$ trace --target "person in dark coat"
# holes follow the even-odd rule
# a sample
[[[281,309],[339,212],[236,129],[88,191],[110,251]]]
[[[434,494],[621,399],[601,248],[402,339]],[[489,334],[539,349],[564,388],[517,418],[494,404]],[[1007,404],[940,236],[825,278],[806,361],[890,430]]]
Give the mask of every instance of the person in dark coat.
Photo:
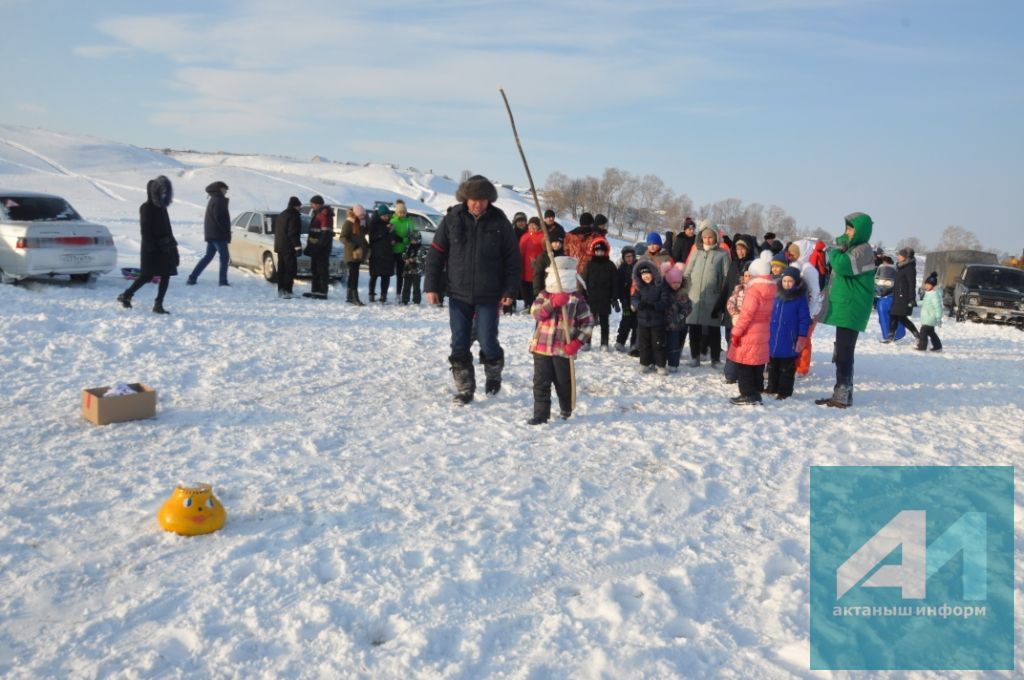
[[[278,298],[291,299],[293,294],[293,284],[297,269],[297,259],[302,250],[301,233],[301,216],[298,209],[302,204],[299,198],[292,196],[289,200],[286,209],[276,216],[274,223],[274,250],[278,257],[277,274]]]
[[[663,374],[667,375],[666,357],[666,313],[672,303],[669,291],[664,285],[658,265],[652,261],[644,260],[637,263],[633,276],[634,290],[631,300],[631,307],[637,315],[637,335],[641,373],[654,372],[656,367]]]
[[[456,400],[464,404],[472,401],[475,390],[475,377],[471,353],[471,330],[474,325],[484,367],[486,394],[496,394],[500,391],[504,354],[498,339],[498,306],[511,304],[519,289],[521,261],[515,233],[505,213],[495,206],[497,192],[493,183],[484,176],[474,175],[461,184],[455,195],[460,204],[454,206],[438,227],[426,260],[425,292],[429,303],[439,304],[441,278],[446,278],[451,334],[451,353],[449,360],[457,392]]]
[[[377,279],[380,279],[380,303],[386,305],[391,276],[395,269],[393,245],[393,227],[390,222],[390,208],[385,204],[379,204],[376,210],[371,216],[368,227],[368,238],[370,250],[369,263],[369,302],[376,302]]]
[[[132,308],[131,300],[134,294],[144,285],[156,277],[160,277],[157,296],[154,302],[153,312],[159,314],[170,314],[163,306],[163,301],[169,285],[169,278],[177,274],[177,267],[180,263],[177,243],[172,230],[167,210],[173,199],[173,186],[166,176],[161,175],[147,184],[147,201],[140,206],[141,255],[140,274],[128,289],[118,296],[117,300],[126,308]]]
[[[187,280],[187,285],[195,285],[199,276],[205,268],[212,260],[215,253],[219,255],[219,285],[228,286],[227,274],[229,261],[229,245],[231,241],[231,222],[228,206],[229,200],[226,196],[228,185],[221,181],[216,181],[206,187],[206,191],[209,196],[204,219],[204,235],[207,245],[206,253],[203,258],[198,261]]]
[[[609,319],[612,308],[619,309],[619,297],[617,283],[617,268],[610,260],[608,255],[610,248],[608,242],[602,238],[591,242],[591,257],[583,276],[588,304],[592,313],[598,320],[601,331],[601,348],[605,351],[609,351]],[[585,351],[590,348],[590,341],[584,347]]]
[[[897,272],[893,288],[893,300],[890,310],[888,335],[882,342],[892,342],[898,325],[902,323],[915,339],[919,339],[919,331],[910,319],[916,300],[916,259],[914,250],[910,248],[902,248],[897,255]]]
[[[520,211],[515,213],[512,222],[517,241],[521,246],[523,237],[529,232],[527,217],[525,213]],[[516,313],[516,300],[511,305],[503,306],[503,312],[506,316]],[[528,313],[532,302],[532,297],[529,301],[524,298],[524,307]],[[520,289],[526,289],[524,284]]]
[[[355,204],[348,212],[339,238],[344,246],[344,260],[348,269],[347,290],[347,297],[346,302],[358,306],[365,306],[358,294],[358,282],[360,267],[368,250],[368,244],[364,235],[365,208],[360,204]]]
[[[326,300],[328,296],[329,276],[329,262],[334,240],[333,224],[334,220],[333,210],[324,204],[324,200],[320,195],[315,195],[310,199],[311,211],[310,215],[311,221],[304,254],[310,257],[311,281],[312,291],[303,293],[303,297]]]
[[[694,220],[690,217],[686,217],[681,232],[675,235],[670,253],[674,262],[680,262],[685,264],[696,241],[696,225]]]
[[[617,288],[616,293],[619,303],[617,309],[621,309],[622,313],[617,331],[615,346],[617,352],[626,352],[628,347],[636,345],[636,315],[631,308],[632,282],[632,276],[636,261],[636,251],[634,247],[628,245],[621,248],[621,261],[617,269],[617,276],[616,280]]]
[[[776,238],[776,234],[772,232],[766,232],[764,241],[760,247],[760,251],[770,250],[773,255],[777,255],[783,250],[784,246],[781,241]]]
[[[545,248],[535,259],[533,265],[533,276],[532,283],[534,298],[544,290],[547,272],[551,261]],[[548,238],[555,256],[556,257],[564,255],[564,249],[565,231],[557,222],[545,220],[545,227],[548,231]]]

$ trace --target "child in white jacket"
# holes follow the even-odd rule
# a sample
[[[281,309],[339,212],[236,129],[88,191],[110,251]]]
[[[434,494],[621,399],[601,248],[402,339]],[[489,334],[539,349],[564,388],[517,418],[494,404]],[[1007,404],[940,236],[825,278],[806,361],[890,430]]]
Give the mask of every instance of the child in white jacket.
[[[918,343],[915,349],[922,351],[927,349],[929,337],[932,345],[931,351],[942,351],[942,344],[935,329],[941,325],[943,313],[942,296],[940,291],[937,287],[937,272],[932,272],[925,280],[923,286],[924,292],[921,303],[921,324]]]

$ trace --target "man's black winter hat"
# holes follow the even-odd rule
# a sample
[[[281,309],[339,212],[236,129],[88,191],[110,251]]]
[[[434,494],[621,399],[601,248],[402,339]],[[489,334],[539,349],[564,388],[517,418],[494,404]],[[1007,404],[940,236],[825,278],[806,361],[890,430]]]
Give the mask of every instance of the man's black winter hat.
[[[492,182],[482,175],[474,175],[463,182],[458,188],[455,197],[458,202],[463,203],[469,200],[486,200],[492,203],[496,202],[498,197],[496,188]]]
[[[288,201],[288,208],[300,207],[302,204],[301,200],[295,196],[291,196]]]
[[[580,226],[592,226],[594,223],[594,218],[592,214],[588,212],[583,212],[580,217],[579,222]]]
[[[598,213],[600,214],[595,215],[594,220],[594,226],[599,227],[608,224],[608,219],[605,215]]]
[[[314,195],[310,200],[310,204],[320,205],[324,205],[324,200],[322,196],[318,195]]]
[[[555,212],[551,209],[547,209],[544,213],[544,217],[546,218],[550,217],[552,218],[556,217],[556,216]]]

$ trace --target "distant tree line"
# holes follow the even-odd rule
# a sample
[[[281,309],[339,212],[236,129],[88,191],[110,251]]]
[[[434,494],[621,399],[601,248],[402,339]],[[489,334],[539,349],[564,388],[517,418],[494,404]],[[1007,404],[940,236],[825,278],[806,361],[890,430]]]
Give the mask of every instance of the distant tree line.
[[[760,238],[767,232],[773,232],[783,242],[803,235],[830,240],[835,236],[821,228],[799,234],[795,219],[777,205],[765,206],[758,203],[744,204],[739,198],[728,198],[698,206],[684,193],[677,194],[655,175],[638,176],[617,168],[606,168],[600,178],[590,176],[575,179],[557,171],[551,174],[542,190],[544,206],[561,214],[568,213],[576,220],[583,212],[602,213],[609,218],[612,234],[625,239],[640,239],[648,232],[680,231],[684,220],[688,215],[698,221],[707,219],[725,230],[727,234],[744,233]]]

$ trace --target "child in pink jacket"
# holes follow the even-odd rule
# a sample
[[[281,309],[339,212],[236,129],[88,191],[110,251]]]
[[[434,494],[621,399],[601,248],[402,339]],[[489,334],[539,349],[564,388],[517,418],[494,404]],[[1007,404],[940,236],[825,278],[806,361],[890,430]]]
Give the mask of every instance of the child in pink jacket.
[[[764,251],[760,257],[749,265],[750,280],[745,287],[744,296],[739,315],[734,321],[727,358],[737,365],[739,396],[731,399],[732,404],[743,405],[762,404],[761,394],[763,383],[764,366],[769,360],[770,323],[776,290],[776,286],[771,271],[771,251]]]

